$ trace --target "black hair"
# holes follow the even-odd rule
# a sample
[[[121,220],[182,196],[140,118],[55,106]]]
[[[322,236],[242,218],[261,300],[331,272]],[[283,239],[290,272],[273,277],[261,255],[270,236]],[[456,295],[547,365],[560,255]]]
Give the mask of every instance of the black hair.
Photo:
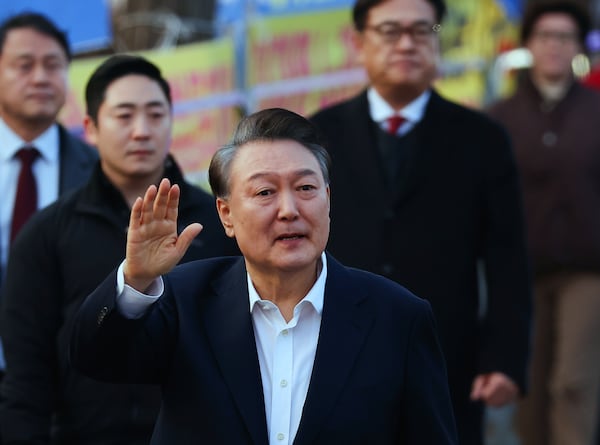
[[[12,30],[26,28],[31,28],[39,33],[53,38],[60,46],[63,50],[68,61],[71,61],[72,55],[67,38],[66,33],[62,31],[48,18],[45,15],[33,12],[24,12],[10,17],[0,24],[0,54],[2,53],[8,33]]]
[[[319,164],[325,183],[329,185],[331,159],[321,142],[322,137],[317,128],[313,123],[300,115],[288,110],[279,108],[272,108],[259,111],[243,118],[238,124],[229,143],[220,148],[214,155],[209,166],[209,180],[212,191],[215,197],[228,198],[230,190],[230,175],[232,163],[239,149],[246,144],[256,141],[291,140],[295,141],[307,148],[315,157]]]
[[[574,20],[578,28],[578,40],[581,45],[585,47],[585,39],[591,28],[591,20],[587,10],[577,3],[570,1],[549,1],[545,2],[537,2],[530,4],[524,13],[521,28],[521,43],[524,44],[528,41],[538,20],[543,15],[551,13],[560,13],[568,15]]]
[[[367,17],[369,10],[388,0],[357,0],[354,5],[352,10],[352,14],[354,26],[357,31],[363,31],[366,27]],[[444,0],[425,0],[431,4],[435,12],[437,23],[441,23],[446,13],[446,6]]]
[[[87,115],[96,123],[99,109],[105,98],[106,89],[116,80],[127,75],[137,74],[145,76],[157,82],[164,93],[169,104],[172,105],[170,87],[168,83],[161,73],[160,69],[155,65],[143,57],[131,55],[121,54],[112,56],[105,60],[92,74],[88,81],[85,89],[86,111]]]

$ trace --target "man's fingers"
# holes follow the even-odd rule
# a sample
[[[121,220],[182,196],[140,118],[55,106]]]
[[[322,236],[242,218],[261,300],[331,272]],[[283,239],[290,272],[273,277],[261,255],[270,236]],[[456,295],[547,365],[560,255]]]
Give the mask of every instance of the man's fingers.
[[[167,219],[172,221],[176,221],[178,216],[178,211],[180,192],[179,186],[176,184],[170,188],[168,198],[168,202],[166,211],[166,215],[165,215]]]
[[[138,223],[143,224],[152,220],[153,208],[154,201],[157,193],[157,189],[155,185],[151,185],[147,189],[143,199],[140,222]]]
[[[474,380],[471,395],[471,400],[480,400],[490,406],[501,406],[514,400],[518,394],[518,388],[514,382],[507,376],[501,373],[493,373],[485,375],[480,375]]]
[[[129,228],[139,228],[142,212],[143,200],[141,197],[137,197],[133,205],[130,214]]]
[[[203,227],[200,223],[192,223],[185,228],[181,233],[178,238],[176,244],[177,249],[181,254],[183,256],[196,236],[202,231]]]
[[[153,215],[155,219],[160,220],[166,219],[168,203],[170,192],[171,187],[170,182],[167,178],[163,178],[160,183],[157,192],[156,197],[153,204]]]

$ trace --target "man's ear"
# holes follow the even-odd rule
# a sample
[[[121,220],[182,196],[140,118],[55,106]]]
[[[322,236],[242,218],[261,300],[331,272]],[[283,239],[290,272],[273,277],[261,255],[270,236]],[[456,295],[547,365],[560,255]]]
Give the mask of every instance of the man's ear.
[[[219,217],[225,230],[226,235],[231,238],[234,238],[235,236],[233,225],[231,221],[231,211],[230,207],[228,203],[225,199],[221,198],[216,198],[216,204]]]
[[[89,115],[85,115],[83,123],[85,140],[93,146],[97,146],[97,136],[98,130],[96,125],[93,121]]]

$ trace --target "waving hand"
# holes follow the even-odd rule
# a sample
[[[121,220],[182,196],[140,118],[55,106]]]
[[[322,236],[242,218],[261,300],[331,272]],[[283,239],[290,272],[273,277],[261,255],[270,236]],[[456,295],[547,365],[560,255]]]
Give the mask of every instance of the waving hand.
[[[171,185],[169,179],[163,179],[158,188],[152,184],[147,190],[143,199],[139,196],[132,207],[128,232],[124,273],[126,283],[139,291],[145,291],[155,278],[170,271],[182,258],[192,241],[202,231],[202,225],[198,223],[189,224],[178,236],[177,228],[178,209],[180,190],[178,185]]]

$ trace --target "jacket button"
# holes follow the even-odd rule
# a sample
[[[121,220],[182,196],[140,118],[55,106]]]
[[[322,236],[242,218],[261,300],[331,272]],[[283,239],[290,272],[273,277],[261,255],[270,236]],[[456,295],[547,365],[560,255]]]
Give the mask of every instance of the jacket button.
[[[98,316],[97,320],[97,324],[100,326],[104,320],[109,311],[108,307],[106,306],[104,306],[101,310]]]

